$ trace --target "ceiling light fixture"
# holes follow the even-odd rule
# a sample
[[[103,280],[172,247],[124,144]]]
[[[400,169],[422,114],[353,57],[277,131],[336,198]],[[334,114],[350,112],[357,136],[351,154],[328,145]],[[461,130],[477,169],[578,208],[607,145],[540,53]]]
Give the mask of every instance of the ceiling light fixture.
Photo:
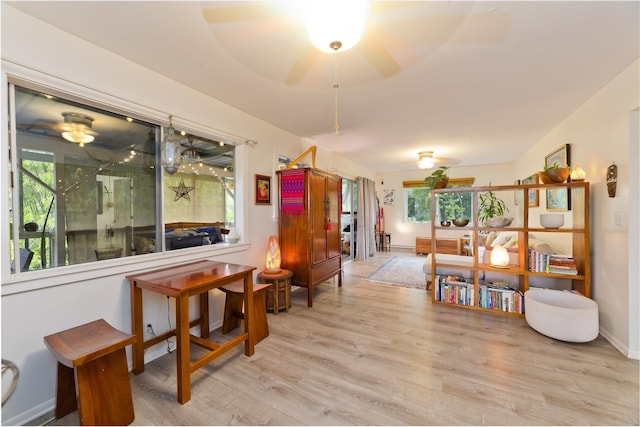
[[[95,133],[91,131],[92,122],[94,121],[94,118],[80,113],[63,112],[64,123],[60,124],[61,136],[68,141],[74,143],[78,143],[80,147],[84,147],[84,144],[93,142],[95,139]]]
[[[419,168],[424,169],[429,169],[433,167],[434,165],[433,151],[425,151],[419,153],[419,159],[418,164]]]
[[[335,121],[334,126],[336,135],[339,131],[338,116],[338,68],[337,57],[338,51],[343,52],[355,46],[361,38],[369,9],[369,0],[314,0],[309,2],[307,31],[312,44],[321,51],[336,54],[334,69],[334,85]]]
[[[365,21],[368,15],[369,5],[369,0],[314,0],[309,3],[307,30],[312,44],[321,51],[332,53],[336,50],[332,44],[339,41],[343,52],[355,46],[359,41],[364,30]]]
[[[197,151],[193,146],[193,141],[189,139],[189,147],[186,149],[182,151],[182,159],[187,163],[194,163],[200,161],[200,157]]]

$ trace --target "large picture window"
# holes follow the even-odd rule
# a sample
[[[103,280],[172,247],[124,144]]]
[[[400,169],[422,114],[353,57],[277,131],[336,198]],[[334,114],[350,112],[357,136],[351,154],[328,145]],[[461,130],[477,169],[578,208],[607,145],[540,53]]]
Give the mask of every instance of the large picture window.
[[[11,109],[10,113],[11,129],[15,129],[15,144],[11,145],[10,167],[13,184],[10,194],[10,252],[12,273],[44,269],[221,242],[224,229],[235,222],[234,171],[235,147],[230,143],[208,135],[197,135],[181,132],[181,165],[177,173],[169,176],[160,165],[159,151],[163,130],[160,125],[136,117],[133,111],[131,115],[58,94],[53,90],[10,84]],[[170,232],[200,237],[169,246],[165,237]],[[159,224],[164,214],[165,224]]]
[[[430,193],[425,185],[424,181],[403,181],[405,208],[405,222],[411,222],[418,223],[431,221],[431,200]],[[451,219],[459,217],[472,218],[472,201],[470,192],[462,192],[460,193],[451,193],[439,195],[440,199],[438,205],[437,215],[439,216],[438,220]],[[448,188],[455,187],[467,187],[473,185],[474,178],[450,178]]]

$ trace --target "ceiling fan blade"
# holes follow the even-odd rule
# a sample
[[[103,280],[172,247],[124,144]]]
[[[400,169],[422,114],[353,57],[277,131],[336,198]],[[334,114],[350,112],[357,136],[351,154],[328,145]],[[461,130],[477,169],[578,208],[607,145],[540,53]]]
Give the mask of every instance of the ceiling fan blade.
[[[207,8],[202,11],[204,19],[210,23],[225,23],[264,20],[278,18],[283,16],[283,12],[277,8],[271,7],[266,3],[263,5],[237,6],[233,7]]]
[[[300,54],[296,60],[288,76],[284,82],[288,85],[297,85],[300,83],[318,54],[319,51],[308,46],[303,48]]]
[[[358,46],[358,50],[373,67],[385,78],[395,75],[401,70],[400,66],[386,48],[372,35],[362,40]]]

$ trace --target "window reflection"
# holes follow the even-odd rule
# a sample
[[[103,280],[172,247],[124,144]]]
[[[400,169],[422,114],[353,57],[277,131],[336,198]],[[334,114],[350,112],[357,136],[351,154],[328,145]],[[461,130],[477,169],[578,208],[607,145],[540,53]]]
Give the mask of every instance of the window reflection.
[[[11,268],[14,273],[143,254],[191,246],[185,244],[163,245],[168,231],[196,229],[215,226],[217,231],[205,230],[207,245],[224,241],[224,232],[235,223],[234,145],[229,142],[186,133],[181,133],[182,163],[177,173],[163,176],[158,154],[162,129],[158,125],[63,97],[53,91],[43,91],[11,84],[10,88],[15,94],[10,118],[15,124],[16,134],[14,182],[10,195]],[[166,225],[158,224],[163,208]]]

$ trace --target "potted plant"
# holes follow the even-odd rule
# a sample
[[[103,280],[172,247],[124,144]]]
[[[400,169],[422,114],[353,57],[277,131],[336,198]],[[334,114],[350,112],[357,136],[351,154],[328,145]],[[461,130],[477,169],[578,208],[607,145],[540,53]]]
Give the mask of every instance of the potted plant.
[[[488,227],[492,227],[496,228],[505,227],[511,224],[514,218],[507,218],[502,215],[506,212],[508,212],[508,208],[503,200],[496,196],[496,194],[492,191],[488,191],[484,192],[479,192],[478,220],[480,224],[483,224]]]
[[[431,190],[435,189],[444,188],[447,186],[449,178],[447,174],[449,167],[447,166],[441,166],[436,169],[428,176],[423,180],[428,190],[427,194],[429,194]]]
[[[546,166],[545,165],[544,170],[538,173],[540,180],[543,184],[562,183],[569,177],[570,171],[570,167],[560,167],[558,163],[554,162],[552,165]]]

